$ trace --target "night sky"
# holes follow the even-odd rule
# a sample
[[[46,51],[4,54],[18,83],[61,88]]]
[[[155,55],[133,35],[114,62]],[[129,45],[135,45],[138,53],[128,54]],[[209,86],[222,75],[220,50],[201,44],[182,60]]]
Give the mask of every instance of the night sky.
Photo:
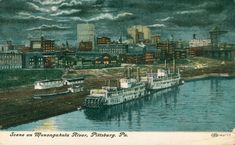
[[[121,35],[126,36],[126,28],[133,25],[148,25],[154,34],[160,34],[163,39],[168,39],[172,33],[176,39],[190,40],[194,32],[198,37],[205,38],[209,37],[208,32],[210,30],[216,26],[220,26],[221,29],[229,31],[226,35],[224,35],[223,41],[234,42],[235,40],[235,0],[0,0],[0,41],[11,40],[18,43],[25,43],[29,38],[38,37],[42,34],[48,38],[57,40],[59,42],[67,40],[74,44],[77,38],[76,33],[77,24],[87,22],[96,24],[97,34],[99,36],[108,36],[114,38],[120,37]]]

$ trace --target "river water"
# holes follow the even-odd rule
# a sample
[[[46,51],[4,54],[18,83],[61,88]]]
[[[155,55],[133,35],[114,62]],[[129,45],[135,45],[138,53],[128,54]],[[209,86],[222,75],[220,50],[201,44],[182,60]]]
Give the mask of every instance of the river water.
[[[210,78],[188,82],[183,85],[176,88],[161,91],[144,98],[124,104],[108,108],[104,110],[83,110],[65,114],[34,122],[17,126],[7,129],[9,131],[15,130],[26,131],[44,130],[55,131],[129,131],[229,131],[235,128],[235,78]]]

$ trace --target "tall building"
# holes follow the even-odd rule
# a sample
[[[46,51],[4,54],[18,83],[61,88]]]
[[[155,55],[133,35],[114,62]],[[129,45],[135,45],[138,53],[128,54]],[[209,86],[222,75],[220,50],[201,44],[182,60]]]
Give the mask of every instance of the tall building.
[[[146,42],[150,42],[151,38],[151,31],[147,26],[137,25],[138,26],[133,26],[129,28],[128,29],[128,35],[130,36],[132,43],[137,44],[135,43]]]
[[[46,39],[43,37],[39,38],[41,39],[35,39],[30,41],[30,46],[33,51],[46,52],[51,52],[55,51],[55,40],[50,40]]]
[[[83,48],[91,48],[89,47],[85,47],[84,44],[90,45],[90,42],[92,43],[92,50],[96,49],[95,48],[95,25],[93,24],[78,24],[77,27],[77,45],[79,49],[79,50],[83,50]],[[82,49],[79,47],[83,46]],[[88,41],[89,43],[87,43]],[[81,44],[82,42],[82,46]]]
[[[43,52],[51,52],[55,51],[55,40],[47,40],[42,37],[41,40],[42,38],[41,42],[41,46],[43,50]]]
[[[173,60],[175,55],[176,43],[175,41],[162,41],[158,43],[157,44],[157,48],[160,49],[161,52],[160,57],[161,60]]]

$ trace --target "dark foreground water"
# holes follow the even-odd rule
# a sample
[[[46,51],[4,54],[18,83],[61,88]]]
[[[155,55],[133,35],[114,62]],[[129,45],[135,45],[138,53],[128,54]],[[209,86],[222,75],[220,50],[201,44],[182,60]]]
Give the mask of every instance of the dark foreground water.
[[[36,130],[81,131],[92,131],[96,130],[103,131],[178,131],[228,131],[235,128],[235,78],[226,79],[220,78],[211,78],[197,81],[188,82],[181,86],[159,92],[145,98],[109,108],[105,110],[86,110],[78,111],[30,123],[7,129],[10,130],[17,130],[32,131]]]

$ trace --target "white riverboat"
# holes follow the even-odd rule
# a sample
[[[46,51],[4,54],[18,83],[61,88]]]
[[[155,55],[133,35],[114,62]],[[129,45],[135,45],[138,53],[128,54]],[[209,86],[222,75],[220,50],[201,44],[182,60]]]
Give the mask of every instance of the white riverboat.
[[[140,98],[146,95],[147,93],[146,94],[145,84],[142,82],[137,81],[136,79],[130,78],[131,79],[125,78],[119,79],[120,87],[115,87],[105,86],[101,88],[103,89],[94,89],[90,90],[90,95],[87,96],[85,100],[84,106],[88,108],[99,108],[101,107],[115,105],[123,103],[136,99]]]
[[[72,78],[66,79],[66,78],[54,80],[46,80],[36,81],[34,84],[34,91],[33,98],[36,99],[40,99],[46,97],[58,96],[65,95],[71,93],[76,93],[81,92],[83,91],[83,87],[84,79],[83,77],[78,77],[80,78]]]
[[[162,69],[158,69],[157,73],[146,73],[148,74],[144,77],[141,77],[141,81],[146,83],[147,87],[147,89],[154,90],[156,90],[155,91],[164,89],[179,85],[183,83],[183,80],[182,82],[180,74],[179,69],[177,73],[172,73],[168,70]]]
[[[36,90],[40,90],[54,88],[62,87],[64,84],[63,85],[63,80],[61,79],[57,79],[59,80],[46,80],[36,81],[34,84],[34,89]]]

